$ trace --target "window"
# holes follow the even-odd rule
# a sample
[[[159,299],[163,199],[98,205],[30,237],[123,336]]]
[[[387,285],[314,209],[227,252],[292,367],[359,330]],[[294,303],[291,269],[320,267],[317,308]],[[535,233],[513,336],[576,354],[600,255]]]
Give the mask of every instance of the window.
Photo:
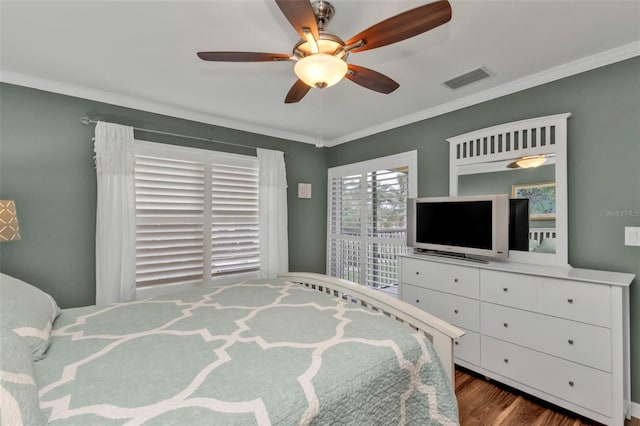
[[[397,285],[398,278],[397,255],[407,252],[406,241],[406,214],[407,198],[417,197],[417,151],[404,153],[359,163],[329,169],[327,260],[327,274],[375,287],[382,288]]]
[[[136,288],[141,289],[166,286],[190,286],[204,284],[226,277],[257,273],[260,263],[258,217],[258,163],[255,157],[136,141],[135,150],[136,244]]]

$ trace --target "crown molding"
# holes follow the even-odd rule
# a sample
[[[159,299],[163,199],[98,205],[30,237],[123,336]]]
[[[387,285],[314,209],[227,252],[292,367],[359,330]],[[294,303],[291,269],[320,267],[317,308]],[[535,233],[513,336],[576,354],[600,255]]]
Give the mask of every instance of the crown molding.
[[[371,127],[325,142],[325,146],[330,147],[410,124],[501,97],[567,77],[635,57],[640,55],[640,40],[623,46],[570,62],[478,93],[446,103],[390,121]]]
[[[557,67],[516,80],[512,82],[390,121],[329,140],[323,141],[323,146],[330,147],[427,119],[557,80],[638,56],[640,56],[640,40],[623,46],[573,61]],[[313,137],[264,126],[190,110],[148,100],[37,77],[2,69],[0,73],[0,81],[7,83],[120,106],[243,131],[315,145],[318,141]]]
[[[128,96],[112,92],[103,91],[81,86],[10,71],[0,68],[0,82],[31,88],[64,95],[120,106],[192,121],[254,133],[267,136],[307,143],[314,144],[318,141],[308,136],[284,131],[266,126],[257,125],[250,123],[173,106],[140,98]]]

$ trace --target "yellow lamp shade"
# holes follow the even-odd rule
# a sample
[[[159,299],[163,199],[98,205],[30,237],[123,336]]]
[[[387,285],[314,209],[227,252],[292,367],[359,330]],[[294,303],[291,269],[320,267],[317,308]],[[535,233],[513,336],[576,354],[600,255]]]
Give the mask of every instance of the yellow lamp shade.
[[[15,204],[13,200],[0,200],[0,242],[20,240],[19,225],[17,217]]]

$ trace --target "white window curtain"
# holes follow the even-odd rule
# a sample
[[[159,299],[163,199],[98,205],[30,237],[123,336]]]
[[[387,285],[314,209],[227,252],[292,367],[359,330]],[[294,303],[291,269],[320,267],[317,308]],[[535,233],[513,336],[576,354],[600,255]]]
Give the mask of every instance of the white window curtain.
[[[260,267],[261,275],[265,278],[273,278],[280,272],[288,272],[287,186],[285,165],[283,152],[257,148],[257,154],[259,169],[259,217],[260,239]]]
[[[133,300],[135,296],[136,242],[134,169],[133,128],[110,123],[98,122],[95,129],[95,141],[94,146],[97,177],[96,249],[96,303],[101,304]]]

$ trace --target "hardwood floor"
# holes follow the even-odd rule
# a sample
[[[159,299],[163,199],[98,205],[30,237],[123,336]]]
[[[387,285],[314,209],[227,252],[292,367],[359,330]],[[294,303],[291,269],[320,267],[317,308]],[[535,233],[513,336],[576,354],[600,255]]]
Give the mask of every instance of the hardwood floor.
[[[600,424],[566,411],[492,381],[488,381],[472,372],[457,367],[455,381],[456,395],[458,400],[460,416],[460,422],[462,426],[490,425],[515,426],[527,425],[544,426],[575,426],[596,425]],[[640,419],[635,418],[625,422],[625,426],[640,426]]]

